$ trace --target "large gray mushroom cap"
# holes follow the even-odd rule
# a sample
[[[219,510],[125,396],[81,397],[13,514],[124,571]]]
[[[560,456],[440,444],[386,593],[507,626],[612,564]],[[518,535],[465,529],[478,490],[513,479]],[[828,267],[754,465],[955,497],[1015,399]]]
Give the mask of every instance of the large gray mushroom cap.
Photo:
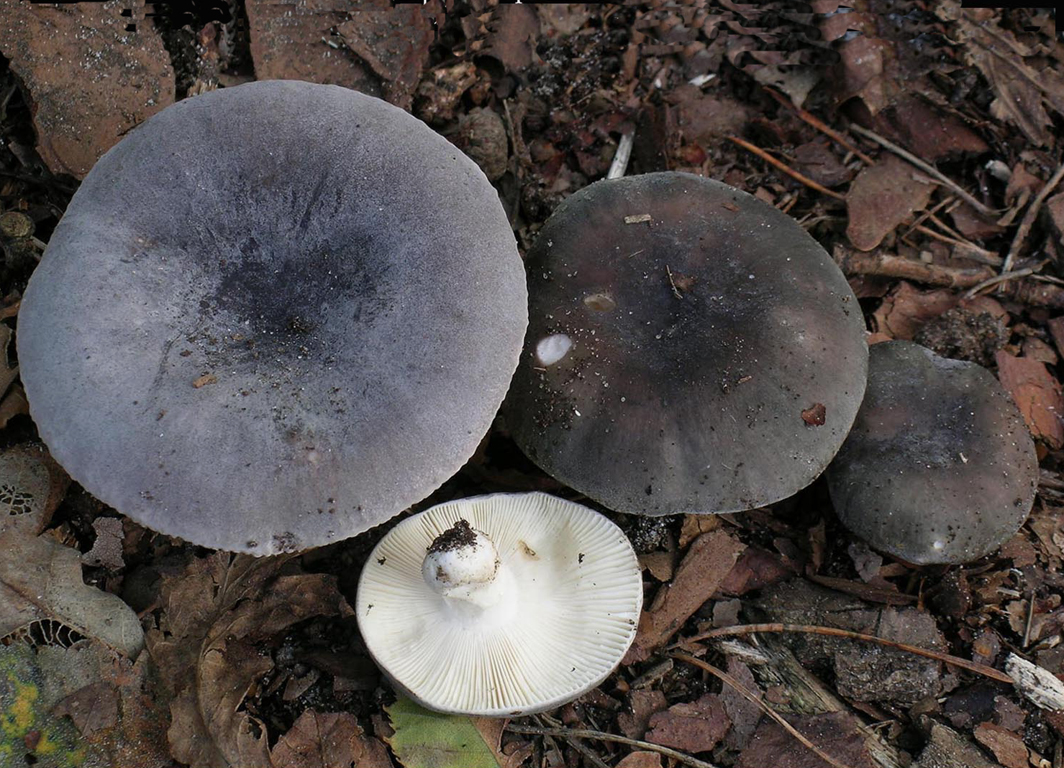
[[[991,373],[976,364],[943,358],[912,342],[894,341],[874,345],[870,353],[868,390],[853,429],[828,471],[829,490],[837,513],[844,525],[877,549],[916,564],[968,562],[989,553],[1015,534],[1029,514],[1037,487],[1038,467],[1035,447],[1016,406]]]
[[[816,478],[830,462],[852,424],[864,391],[868,355],[861,310],[842,273],[816,241],[785,214],[730,186],[689,174],[657,173],[595,183],[567,199],[542,229],[529,255],[530,328],[507,408],[508,422],[521,448],[547,472],[614,510],[648,515],[733,512],[788,498]]]
[[[306,548],[360,533],[425,497],[462,465],[490,425],[516,365],[526,321],[526,288],[515,240],[494,190],[473,163],[417,119],[380,100],[339,87],[277,80],[216,91],[173,105],[141,125],[97,163],[72,201],[26,291],[19,318],[18,353],[32,416],[55,458],[86,490],[141,523],[203,546],[261,554]]]

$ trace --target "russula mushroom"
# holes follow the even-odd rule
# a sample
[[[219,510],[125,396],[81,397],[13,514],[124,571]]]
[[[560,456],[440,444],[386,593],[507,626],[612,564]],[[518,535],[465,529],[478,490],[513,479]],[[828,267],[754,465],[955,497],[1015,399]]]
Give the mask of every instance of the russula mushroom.
[[[492,716],[513,716],[547,710],[573,699],[602,682],[618,664],[634,638],[642,600],[642,582],[636,556],[624,533],[605,517],[585,507],[542,493],[492,495],[443,503],[402,521],[377,544],[360,575],[356,605],[357,620],[368,651],[399,690],[424,706],[437,711]]]
[[[852,424],[864,391],[868,353],[861,310],[842,273],[816,241],[785,214],[747,194],[716,181],[681,173],[655,173],[594,183],[567,199],[545,224],[528,255],[530,322],[525,348],[506,407],[507,421],[518,444],[543,470],[615,511],[653,515],[733,512],[767,504],[792,495],[816,478],[831,460]]]
[[[836,513],[844,525],[875,548],[915,564],[969,562],[992,551],[1017,532],[1030,512],[1037,486],[1038,464],[1034,444],[1014,403],[992,374],[978,365],[944,358],[912,342],[892,341],[871,346],[867,393],[852,430],[826,474]]]
[[[316,546],[367,530],[428,495],[462,465],[490,425],[516,365],[526,320],[526,288],[515,240],[496,193],[476,165],[414,117],[382,101],[341,87],[269,80],[220,90],[177,103],[140,125],[99,161],[77,191],[26,291],[19,318],[18,353],[32,417],[55,459],[90,493],[146,526],[200,545],[261,555]]]

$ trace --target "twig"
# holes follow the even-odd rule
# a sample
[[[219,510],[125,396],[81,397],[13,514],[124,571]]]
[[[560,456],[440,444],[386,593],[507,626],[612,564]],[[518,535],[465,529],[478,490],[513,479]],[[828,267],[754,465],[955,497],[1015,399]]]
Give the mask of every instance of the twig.
[[[1012,280],[1030,276],[1034,274],[1035,269],[1025,269],[1006,272],[987,279],[969,289],[965,294],[964,298],[968,299],[972,298],[987,288]]]
[[[755,696],[733,677],[706,662],[684,653],[675,652],[670,655],[674,658],[693,665],[715,676],[757,706],[802,744],[827,763],[835,768],[850,768],[845,764],[840,762],[824,752],[791,725],[781,716],[759,698]]]
[[[516,725],[511,722],[504,725],[504,730],[521,734],[551,736],[566,738],[585,738],[617,743],[659,753],[673,759],[682,764],[697,768],[718,768],[714,764],[698,759],[679,751],[653,743],[599,731],[584,729],[548,728]]]
[[[794,104],[788,99],[771,88],[764,88],[768,93],[782,105],[791,109],[803,120],[835,141],[849,151],[854,153],[865,165],[873,165],[875,160],[863,153],[860,149],[841,134],[828,126],[815,116]]]
[[[923,234],[967,252],[965,257],[994,266],[1001,265],[1002,259],[993,253],[980,248],[971,243],[945,235],[922,225],[918,225],[913,228]]]
[[[1013,679],[1006,674],[988,666],[947,654],[867,634],[831,627],[777,623],[767,623],[733,626],[711,630],[681,641],[670,647],[683,647],[695,642],[716,638],[738,636],[763,632],[792,632],[823,635],[870,642],[932,659],[973,672],[1003,683],[1013,684]]]
[[[1029,602],[1022,647],[1025,649],[1029,648],[1032,629],[1034,615],[1035,595],[1032,588],[1029,593],[1028,604]]]
[[[578,738],[569,738],[561,736],[572,747],[598,768],[611,768],[600,757],[591,750]],[[546,722],[549,727],[560,727],[560,723],[545,715],[541,714],[534,717],[542,723]]]
[[[969,288],[993,276],[993,270],[987,267],[967,268],[950,267],[924,263],[905,258],[884,253],[859,253],[836,248],[835,259],[844,273],[905,279],[924,284],[956,288]]]
[[[672,292],[677,299],[682,299],[683,296],[676,285],[673,275],[669,266],[666,264],[666,269],[668,280],[670,284]]]
[[[1035,220],[1044,202],[1064,177],[1064,164],[1062,164],[1030,204],[1014,237],[1002,269],[1003,273],[1011,271],[1014,260],[1019,254],[1023,247]]]
[[[956,183],[929,164],[909,152],[872,131],[864,128],[853,122],[850,129],[872,140],[906,160],[934,177],[952,190],[955,194],[981,213],[987,216],[993,216],[993,211],[975,198]]]
[[[726,136],[727,139],[758,156],[778,169],[807,186],[823,194],[839,200],[845,200],[845,196],[827,188],[799,173],[761,149],[738,137]]]
[[[606,175],[606,179],[616,179],[624,176],[626,171],[634,141],[634,129],[623,134],[619,142],[613,159]]]
[[[917,218],[906,230],[902,235],[902,238],[910,234],[918,226],[922,224],[926,220],[948,205],[952,202],[956,202],[955,198],[947,196],[932,208],[926,210],[920,214]]]

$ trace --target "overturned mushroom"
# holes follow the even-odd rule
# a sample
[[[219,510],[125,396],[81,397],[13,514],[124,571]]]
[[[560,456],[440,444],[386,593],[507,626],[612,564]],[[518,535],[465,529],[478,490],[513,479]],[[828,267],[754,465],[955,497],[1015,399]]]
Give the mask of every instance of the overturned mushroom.
[[[894,341],[874,345],[871,350],[867,394],[852,431],[828,471],[829,488],[837,514],[844,525],[875,548],[916,564],[968,562],[996,549],[1019,529],[1030,511],[1037,487],[1038,467],[1034,444],[1015,405],[991,373],[976,364],[946,359],[912,342]]]
[[[598,685],[614,670],[634,638],[642,600],[641,574],[633,549],[621,530],[604,516],[580,505],[541,493],[500,494],[440,504],[401,522],[381,540],[367,561],[359,582],[355,615],[368,650],[398,688],[426,707],[439,711],[496,716],[527,714],[559,706]]]
[[[88,491],[142,524],[203,546],[261,554],[306,548],[360,533],[426,496],[462,465],[489,426],[516,364],[526,319],[524,276],[512,233],[496,193],[473,163],[417,119],[379,100],[340,87],[274,80],[215,91],[172,105],[134,130],[94,167],[73,199],[25,293],[19,320],[18,351],[32,416],[55,459]]]
[[[807,485],[826,467],[847,434],[864,392],[867,355],[861,311],[847,281],[825,251],[789,217],[751,196],[718,182],[682,173],[657,173],[595,183],[567,199],[542,229],[528,256],[531,326],[506,411],[515,439],[530,457],[549,473],[614,510],[652,515],[738,511],[781,500]]]

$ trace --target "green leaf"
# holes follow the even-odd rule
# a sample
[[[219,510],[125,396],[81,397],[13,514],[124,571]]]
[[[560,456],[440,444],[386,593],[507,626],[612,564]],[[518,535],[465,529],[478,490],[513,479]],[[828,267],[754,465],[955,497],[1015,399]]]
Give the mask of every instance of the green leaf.
[[[395,732],[387,741],[404,768],[501,768],[487,740],[488,729],[480,730],[474,720],[466,716],[447,715],[431,712],[404,698],[400,698],[397,702],[386,709]]]

